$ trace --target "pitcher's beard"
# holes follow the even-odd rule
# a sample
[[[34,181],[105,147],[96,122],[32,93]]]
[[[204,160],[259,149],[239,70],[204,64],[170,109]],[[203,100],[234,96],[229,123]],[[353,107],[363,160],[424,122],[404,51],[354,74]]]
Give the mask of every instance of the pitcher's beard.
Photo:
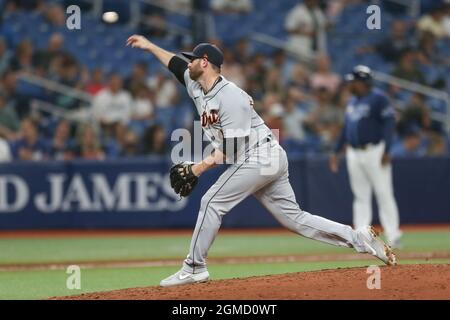
[[[192,80],[197,81],[203,73],[203,70],[191,70],[193,69],[189,70],[189,75]]]

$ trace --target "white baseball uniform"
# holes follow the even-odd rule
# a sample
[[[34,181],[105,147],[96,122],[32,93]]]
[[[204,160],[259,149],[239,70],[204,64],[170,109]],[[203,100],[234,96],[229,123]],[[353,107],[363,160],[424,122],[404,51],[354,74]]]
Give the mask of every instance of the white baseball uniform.
[[[393,192],[392,167],[390,163],[382,165],[382,158],[384,154],[389,152],[389,147],[395,127],[394,110],[388,99],[381,90],[373,88],[363,97],[352,96],[347,106],[344,126],[335,151],[338,152],[343,149],[344,145],[347,145],[347,165],[350,183],[353,194],[353,224],[356,229],[372,223],[372,192],[374,191],[379,208],[379,217],[388,241],[392,245],[397,245],[401,235],[399,227],[399,215]]]

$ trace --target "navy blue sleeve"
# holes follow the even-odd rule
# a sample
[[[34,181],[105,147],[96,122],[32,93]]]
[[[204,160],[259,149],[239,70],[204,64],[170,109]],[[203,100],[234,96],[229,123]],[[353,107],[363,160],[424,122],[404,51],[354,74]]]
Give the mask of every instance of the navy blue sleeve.
[[[175,56],[169,61],[168,68],[175,76],[182,85],[186,86],[184,78],[184,74],[188,66],[188,63],[179,57]]]
[[[336,144],[334,148],[334,152],[337,153],[341,152],[343,148],[347,141],[346,140],[346,132],[347,122],[347,118],[345,118],[343,127],[339,136]]]
[[[382,124],[382,135],[385,142],[385,153],[389,153],[392,143],[392,141],[395,129],[395,114],[394,109],[387,97],[383,95],[377,101],[377,107],[379,114],[379,118]]]

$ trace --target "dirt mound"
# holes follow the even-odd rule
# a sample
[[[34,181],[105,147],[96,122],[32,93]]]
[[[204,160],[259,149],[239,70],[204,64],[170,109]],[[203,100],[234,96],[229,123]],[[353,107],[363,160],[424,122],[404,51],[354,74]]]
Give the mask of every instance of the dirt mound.
[[[86,300],[110,299],[145,300],[235,300],[246,299],[283,300],[321,299],[450,299],[450,265],[440,264],[442,265],[404,265],[393,267],[380,267],[381,274],[381,288],[369,290],[367,286],[368,279],[371,275],[366,268],[354,268],[338,269],[245,278],[212,281],[206,283],[167,288],[153,287],[135,288],[79,295],[80,296],[60,297],[52,299]]]

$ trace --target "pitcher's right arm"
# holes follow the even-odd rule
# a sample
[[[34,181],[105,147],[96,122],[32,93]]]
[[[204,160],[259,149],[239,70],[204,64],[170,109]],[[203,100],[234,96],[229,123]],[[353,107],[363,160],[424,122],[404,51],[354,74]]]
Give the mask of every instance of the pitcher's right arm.
[[[166,50],[158,46],[150,41],[144,37],[140,35],[131,35],[127,40],[126,45],[135,48],[141,49],[146,51],[154,55],[161,63],[163,65],[170,70],[183,85],[186,86],[185,81],[184,74],[188,66],[187,62],[173,53]]]

